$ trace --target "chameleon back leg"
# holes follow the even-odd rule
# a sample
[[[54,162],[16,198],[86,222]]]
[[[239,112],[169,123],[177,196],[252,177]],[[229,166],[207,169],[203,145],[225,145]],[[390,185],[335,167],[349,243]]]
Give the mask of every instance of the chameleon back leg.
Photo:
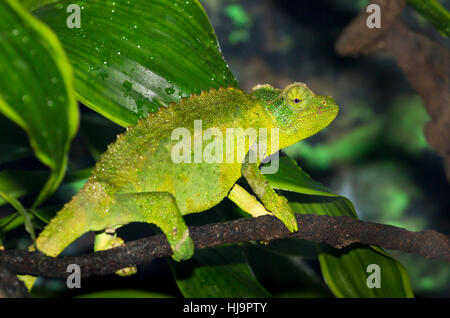
[[[55,257],[61,253],[68,245],[88,231],[102,231],[106,229],[116,228],[134,222],[142,222],[155,224],[162,230],[167,237],[174,254],[173,258],[178,261],[192,257],[193,251],[193,243],[189,236],[188,230],[174,197],[168,192],[120,193],[115,194],[111,197],[107,197],[94,202],[91,197],[87,196],[87,191],[82,191],[57,214],[39,236],[36,242],[39,250],[47,255]]]
[[[155,224],[163,231],[168,240],[173,252],[172,258],[177,261],[190,258],[194,251],[194,246],[183,218],[175,199],[169,192],[129,193],[117,194],[112,198],[103,198],[109,202],[110,209],[105,210],[106,206],[103,201],[92,201],[92,197],[86,194],[90,191],[82,191],[68,203],[46,227],[36,240],[37,248],[46,255],[56,257],[70,244],[85,233],[91,231],[100,231],[110,228],[116,228],[134,222],[143,222]],[[20,276],[30,290],[36,278],[31,276]]]
[[[144,193],[123,193],[115,195],[114,202],[110,210],[112,220],[116,223],[109,226],[128,224],[132,222],[143,222],[155,224],[161,229],[166,236],[172,249],[173,253],[172,258],[177,261],[179,261],[190,258],[194,252],[194,246],[189,234],[188,228],[184,220],[173,195],[167,192],[148,192]]]

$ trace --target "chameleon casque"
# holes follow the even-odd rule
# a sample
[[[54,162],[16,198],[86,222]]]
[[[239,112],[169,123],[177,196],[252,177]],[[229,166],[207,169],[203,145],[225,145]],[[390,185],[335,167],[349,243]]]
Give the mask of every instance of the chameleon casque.
[[[174,163],[171,157],[171,149],[178,141],[171,138],[172,131],[178,127],[184,127],[193,132],[194,120],[202,120],[203,129],[214,127],[225,133],[227,128],[267,128],[270,140],[270,128],[278,128],[278,147],[268,142],[267,156],[318,132],[330,124],[337,115],[339,107],[331,97],[315,95],[304,83],[294,83],[281,90],[268,85],[257,85],[250,94],[235,88],[214,89],[181,100],[139,121],[137,125],[130,127],[110,145],[99,161],[84,187],[49,223],[36,240],[36,247],[45,254],[56,257],[72,242],[86,232],[112,230],[132,222],[145,222],[157,225],[165,233],[173,252],[173,259],[178,261],[190,258],[193,254],[194,248],[183,215],[208,210],[227,197],[251,215],[272,214],[281,220],[291,232],[298,230],[294,214],[288,205],[286,199],[275,192],[259,169],[260,160],[255,163],[246,163],[243,157],[237,158],[234,163],[193,163]],[[236,183],[243,175],[258,200]],[[246,144],[245,153],[251,148]]]

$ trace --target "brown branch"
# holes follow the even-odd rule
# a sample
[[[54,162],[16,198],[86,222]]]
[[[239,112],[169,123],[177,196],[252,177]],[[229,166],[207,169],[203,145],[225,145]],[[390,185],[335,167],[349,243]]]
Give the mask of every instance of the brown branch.
[[[326,243],[337,248],[341,248],[356,243],[375,245],[383,248],[398,250],[423,256],[427,258],[450,262],[449,236],[430,230],[419,232],[413,232],[393,226],[361,221],[343,216],[308,215],[296,215],[300,230],[292,235],[279,220],[271,216],[263,216],[256,218],[245,218],[232,221],[193,227],[189,228],[191,236],[197,249],[235,243],[253,241],[269,241],[288,237],[312,241],[318,243]],[[52,278],[65,278],[69,275],[66,271],[68,264],[76,264],[80,266],[82,276],[103,275],[113,273],[119,269],[138,264],[148,263],[155,259],[173,254],[164,235],[160,234],[127,243],[123,246],[108,250],[93,253],[81,256],[58,258],[48,257],[36,252],[29,252],[18,250],[0,251],[0,263],[13,273],[28,274]]]

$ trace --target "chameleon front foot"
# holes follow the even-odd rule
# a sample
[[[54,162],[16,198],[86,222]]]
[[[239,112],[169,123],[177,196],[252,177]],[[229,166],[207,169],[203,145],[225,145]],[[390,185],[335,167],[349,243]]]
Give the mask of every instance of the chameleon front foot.
[[[275,196],[271,199],[273,200],[270,204],[272,210],[268,211],[254,196],[249,193],[243,188],[236,183],[228,195],[228,198],[232,201],[244,211],[254,217],[257,217],[263,215],[272,215],[276,217],[283,222],[290,232],[298,231],[298,227],[294,212],[292,210],[288,204],[287,199],[281,196]]]
[[[264,205],[265,209],[271,212],[272,214],[283,222],[290,232],[294,232],[298,230],[298,225],[295,216],[295,214],[288,204],[288,201],[285,197],[278,195],[270,185],[265,176],[261,173],[256,164],[248,163],[244,163],[242,166],[242,173],[245,178],[254,192]]]
[[[109,249],[124,245],[124,240],[117,236],[117,235],[114,231],[110,232],[107,228],[103,233],[97,234],[95,237],[94,247],[94,251],[100,251]],[[132,275],[137,273],[137,266],[130,266],[116,271],[116,274],[123,277]]]
[[[295,217],[295,214],[290,207],[286,198],[282,196],[278,196],[277,201],[274,208],[272,209],[272,213],[279,219],[283,222],[290,232],[293,232],[298,231],[298,226],[297,221]]]
[[[174,239],[172,239],[168,237],[169,243],[173,252],[172,258],[176,261],[180,261],[185,260],[191,258],[194,252],[194,245],[192,239],[190,238],[188,230],[186,229],[182,234],[178,236]]]

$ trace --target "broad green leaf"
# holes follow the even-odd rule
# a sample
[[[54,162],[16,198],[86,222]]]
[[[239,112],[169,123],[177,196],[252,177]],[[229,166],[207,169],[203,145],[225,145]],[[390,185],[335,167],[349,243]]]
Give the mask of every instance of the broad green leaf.
[[[385,252],[376,247],[354,245],[341,250],[320,244],[319,249],[319,259],[323,276],[331,290],[337,297],[414,297],[408,275],[402,265]],[[339,196],[334,197],[313,195],[308,190],[300,192],[301,188],[295,185],[296,178],[303,187],[304,179],[311,179],[304,171],[297,167],[294,161],[287,157],[280,157],[280,180],[285,181],[286,179],[283,173],[284,169],[289,166],[291,177],[292,186],[284,184],[284,189],[291,191],[296,191],[302,195],[294,193],[286,193],[291,206],[296,213],[338,216],[343,215],[356,218],[357,214],[351,202],[346,198]],[[366,272],[369,264],[375,264],[381,267],[381,288],[368,288],[366,281],[370,274]],[[277,173],[268,177],[272,185],[277,188]],[[326,189],[318,183],[313,183],[314,190],[325,191]]]
[[[134,125],[141,118],[163,106],[167,106],[183,97],[209,89],[238,85],[223,59],[215,34],[203,9],[198,1],[190,0],[136,0],[132,1],[120,0],[109,1],[89,0],[64,0],[40,8],[33,13],[53,29],[63,44],[75,71],[75,88],[78,99],[86,105],[106,117],[123,126]],[[69,28],[66,23],[71,13],[65,12],[70,4],[76,4],[80,7],[81,28]]]
[[[57,39],[50,29],[30,15],[14,0],[0,1],[0,74],[0,111],[26,131],[29,137],[31,145],[37,158],[52,169],[52,173],[34,204],[36,207],[56,189],[63,177],[67,162],[67,154],[71,140],[76,133],[78,122],[78,109],[71,88],[71,68]]]
[[[303,172],[301,168],[297,166],[293,160],[285,160],[285,157],[281,157],[280,165],[278,170],[276,174],[265,174],[266,177],[274,188],[287,191],[291,191],[305,194],[326,196],[330,196],[334,197],[339,196],[332,193],[322,185],[314,180],[307,174]],[[301,173],[297,174],[292,173],[293,170],[300,170]]]
[[[170,260],[171,268],[175,275],[176,281],[179,288],[183,295],[188,298],[198,297],[202,298],[233,297],[269,297],[270,295],[265,288],[261,286],[252,273],[240,248],[233,246],[224,246],[226,247],[211,248],[196,250],[193,258],[180,264]]]
[[[388,298],[413,297],[408,275],[402,266],[391,257],[385,253],[378,254],[370,247],[361,245],[357,248],[352,247],[341,250],[337,250],[326,245],[320,245],[319,251],[320,251],[319,259],[323,276],[331,291],[339,298],[354,298],[369,297]],[[362,271],[361,266],[366,268],[373,263],[381,267],[380,275],[381,288],[369,288],[367,284],[367,279],[372,272]],[[398,286],[395,285],[394,281],[398,281]],[[361,263],[362,266],[354,265]]]
[[[30,10],[34,10],[42,6],[47,4],[52,3],[59,1],[60,0],[19,0],[22,5],[26,8]]]

